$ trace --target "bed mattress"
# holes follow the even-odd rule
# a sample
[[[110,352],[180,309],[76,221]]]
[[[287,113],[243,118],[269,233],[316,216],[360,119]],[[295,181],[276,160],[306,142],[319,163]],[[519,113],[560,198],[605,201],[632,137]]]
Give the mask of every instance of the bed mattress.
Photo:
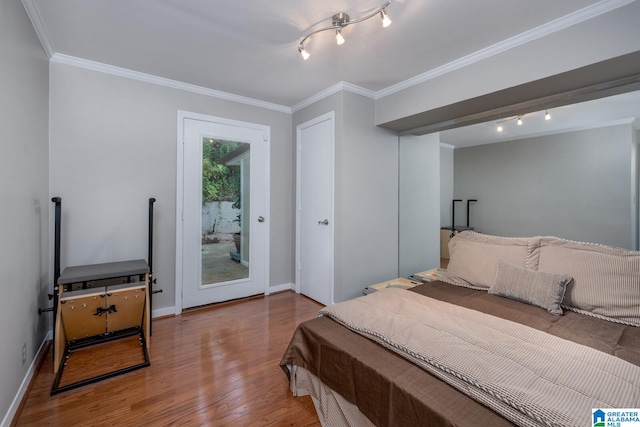
[[[306,369],[328,387],[353,404],[377,426],[394,425],[465,426],[490,425],[495,426],[512,425],[511,422],[417,366],[378,344],[346,328],[327,317],[320,317],[299,325],[281,362],[283,368],[289,376],[289,366],[299,366]],[[557,337],[593,348],[640,366],[640,334],[638,328],[614,323],[572,312],[565,312],[563,316],[555,316],[539,308],[479,291],[438,282],[413,287],[409,291],[486,313],[540,330]]]

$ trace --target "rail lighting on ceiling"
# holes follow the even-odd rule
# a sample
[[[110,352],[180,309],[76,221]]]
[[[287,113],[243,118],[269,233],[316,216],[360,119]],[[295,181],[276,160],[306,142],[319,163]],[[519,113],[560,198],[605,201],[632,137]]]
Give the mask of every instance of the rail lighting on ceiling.
[[[503,132],[504,129],[503,124],[504,123],[515,120],[518,126],[522,126],[524,123],[522,118],[526,115],[524,114],[516,116],[510,117],[509,117],[497,122],[496,124],[496,128],[497,132]],[[551,119],[551,116],[547,109],[545,112],[544,119],[547,121]],[[532,113],[525,113],[528,114],[534,114]]]
[[[335,14],[332,18],[332,24],[330,26],[313,31],[306,35],[299,43],[298,50],[304,60],[308,59],[310,55],[308,51],[304,47],[304,43],[313,35],[320,32],[331,30],[335,30],[336,44],[340,45],[344,44],[345,40],[341,30],[349,25],[358,23],[369,19],[379,14],[381,18],[383,27],[388,27],[392,22],[387,13],[386,8],[392,2],[389,0],[383,5],[372,12],[362,17],[355,19],[351,19],[348,14],[342,12]]]

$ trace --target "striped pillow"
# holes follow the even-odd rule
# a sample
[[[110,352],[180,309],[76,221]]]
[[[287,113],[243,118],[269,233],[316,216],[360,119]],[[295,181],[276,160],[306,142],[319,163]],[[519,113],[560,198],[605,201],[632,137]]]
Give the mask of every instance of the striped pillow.
[[[594,244],[571,241],[552,237],[541,237],[540,246],[533,251],[529,258],[529,266],[539,271],[572,275],[573,280],[567,287],[562,306],[567,309],[620,323],[640,326],[640,252]]]
[[[441,280],[456,285],[482,290],[487,290],[494,282],[498,260],[503,260],[517,266],[525,267],[532,242],[538,243],[536,238],[526,238],[502,237],[482,234],[471,231],[463,231],[452,238],[449,243],[450,260],[445,275]]]
[[[567,284],[571,281],[571,277],[563,274],[559,274],[536,271],[512,265],[503,261],[499,261],[497,265],[497,270],[495,280],[488,293],[516,300],[522,302],[540,307],[555,315],[562,315],[563,312],[560,306],[564,296]]]

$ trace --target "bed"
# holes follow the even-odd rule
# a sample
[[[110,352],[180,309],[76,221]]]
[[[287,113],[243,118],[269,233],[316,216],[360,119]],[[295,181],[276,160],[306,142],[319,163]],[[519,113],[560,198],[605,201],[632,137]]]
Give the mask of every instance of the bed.
[[[640,252],[549,237],[505,238],[464,231],[450,241],[450,265],[442,281],[427,283],[408,289],[387,289],[322,309],[319,317],[299,325],[280,363],[295,395],[311,395],[322,425],[381,426],[486,426],[594,425],[602,413],[611,420],[632,418],[640,403]],[[628,408],[627,412],[610,410],[614,408]]]

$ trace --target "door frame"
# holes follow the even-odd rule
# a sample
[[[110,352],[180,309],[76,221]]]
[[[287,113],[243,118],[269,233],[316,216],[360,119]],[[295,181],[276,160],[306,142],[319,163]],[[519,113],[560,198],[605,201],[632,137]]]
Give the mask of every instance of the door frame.
[[[330,121],[332,129],[329,142],[330,146],[332,163],[330,170],[330,182],[326,184],[330,186],[332,192],[330,214],[329,220],[333,225],[330,237],[333,254],[331,258],[329,267],[331,280],[330,289],[330,298],[331,304],[335,304],[335,234],[336,230],[335,217],[335,112],[331,111],[296,126],[296,207],[296,247],[295,252],[296,256],[295,267],[295,293],[300,293],[300,227],[300,211],[299,207],[301,186],[300,179],[301,169],[301,133],[305,129],[325,121]]]
[[[176,207],[175,228],[176,232],[175,275],[175,315],[182,314],[183,300],[182,294],[183,284],[183,258],[184,238],[183,234],[184,180],[184,121],[188,119],[233,126],[243,127],[262,131],[267,135],[267,148],[265,169],[265,186],[267,194],[265,201],[265,212],[270,215],[270,126],[234,120],[192,112],[177,110],[176,166]],[[264,253],[266,258],[264,276],[264,294],[269,296],[270,226],[267,222]]]

